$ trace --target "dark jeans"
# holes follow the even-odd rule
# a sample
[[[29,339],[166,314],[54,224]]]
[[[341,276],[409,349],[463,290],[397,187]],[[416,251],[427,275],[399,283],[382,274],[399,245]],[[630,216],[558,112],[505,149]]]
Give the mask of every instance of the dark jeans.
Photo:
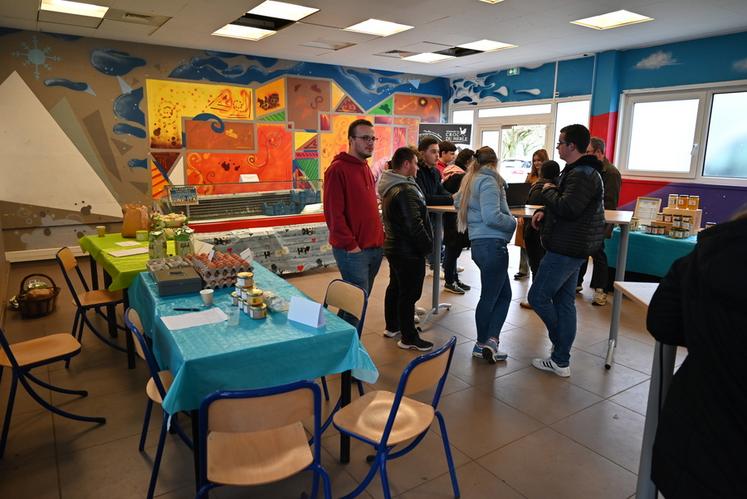
[[[356,285],[364,289],[369,296],[376,276],[379,270],[383,256],[383,248],[369,248],[356,253],[351,253],[341,249],[333,247],[333,255],[337,264],[343,280]],[[352,318],[351,314],[343,313],[337,314],[352,325],[357,325],[357,319]]]
[[[443,261],[443,265],[445,277],[445,281],[447,284],[451,284],[458,280],[457,267],[457,261],[463,249],[461,246],[450,246],[446,245]]]
[[[570,350],[576,335],[576,323],[575,290],[579,268],[583,262],[583,258],[575,258],[548,251],[541,260],[537,274],[534,279],[528,294],[528,301],[548,329],[549,337],[553,345],[552,360],[562,367],[569,366]]]
[[[390,281],[386,291],[385,300],[385,317],[386,329],[393,332],[400,331],[404,341],[412,340],[418,337],[414,322],[415,304],[421,295],[425,272],[425,257],[401,257],[390,254],[387,258],[390,269]]]
[[[476,239],[471,241],[471,257],[480,270],[481,284],[481,291],[480,298],[475,311],[475,319],[477,330],[477,341],[483,344],[491,337],[498,339],[508,311],[512,296],[511,287],[508,276],[508,251],[504,240],[491,238],[489,239]]]
[[[539,233],[535,230],[531,229],[525,231],[525,245],[529,266],[531,270],[532,278],[533,280],[536,275],[541,261],[545,253],[545,251],[541,244]]]
[[[603,246],[599,251],[592,256],[593,266],[591,282],[591,288],[596,289],[601,288],[608,292],[608,273],[609,275],[607,258]],[[585,259],[579,271],[577,285],[581,286],[587,269],[588,263],[588,259]]]

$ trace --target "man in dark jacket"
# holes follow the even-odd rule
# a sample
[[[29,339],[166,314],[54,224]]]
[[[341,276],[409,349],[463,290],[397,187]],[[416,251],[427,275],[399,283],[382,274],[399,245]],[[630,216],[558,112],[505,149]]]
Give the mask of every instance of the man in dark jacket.
[[[420,338],[414,322],[415,304],[421,295],[425,272],[425,257],[431,252],[433,243],[431,228],[427,214],[425,198],[413,178],[417,170],[417,161],[415,152],[406,146],[396,150],[391,161],[391,170],[386,170],[379,181],[378,190],[381,199],[385,233],[384,252],[390,267],[390,282],[386,290],[385,303],[386,336],[393,337],[397,331],[401,332],[401,338],[397,345],[401,348],[427,351],[433,348],[433,343]]]
[[[562,377],[570,376],[570,350],[576,334],[575,290],[579,268],[586,259],[597,251],[603,243],[604,233],[603,185],[600,173],[603,164],[593,155],[585,155],[590,139],[589,130],[581,124],[565,126],[561,131],[557,147],[560,158],[566,161],[566,165],[558,180],[558,185],[548,183],[543,186],[542,197],[544,208],[538,209],[532,219],[532,225],[540,230],[542,244],[546,251],[528,294],[528,301],[546,325],[553,348],[551,356],[545,359],[539,358],[533,360],[532,365],[539,369],[552,372]]]
[[[687,347],[688,355],[673,377],[658,423],[654,445],[652,479],[663,495],[669,499],[695,498],[699,499],[745,497],[747,468],[744,452],[747,439],[747,379],[743,372],[744,354],[747,349],[747,310],[743,290],[747,276],[747,207],[732,221],[720,224],[699,233],[697,245],[689,255],[675,261],[653,296],[648,310],[647,328],[659,342]]]

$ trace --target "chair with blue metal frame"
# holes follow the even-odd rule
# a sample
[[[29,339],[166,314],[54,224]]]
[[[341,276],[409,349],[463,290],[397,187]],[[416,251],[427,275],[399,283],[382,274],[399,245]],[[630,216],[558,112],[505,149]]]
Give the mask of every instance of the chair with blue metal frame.
[[[8,436],[17,386],[19,382],[32,398],[44,408],[60,416],[79,421],[102,424],[106,422],[106,418],[83,416],[70,413],[53,406],[43,399],[32,387],[29,382],[56,392],[84,397],[88,395],[87,391],[62,388],[45,382],[32,375],[30,371],[35,368],[48,365],[58,361],[66,361],[81,352],[81,345],[74,337],[66,333],[54,334],[12,344],[9,343],[2,328],[0,328],[0,380],[5,367],[10,367],[12,375],[9,398],[0,440],[0,460],[3,456]]]
[[[102,307],[114,307],[124,302],[124,297],[122,291],[95,290],[90,289],[71,250],[64,246],[56,253],[56,258],[74,301],[76,308],[72,334],[77,337],[78,341],[82,341],[82,334],[85,325],[104,343],[119,351],[126,352],[126,349],[106,338],[95,326],[88,317],[88,313],[91,309],[98,311]],[[84,290],[79,293],[69,274],[75,271]],[[110,324],[111,334],[116,334],[117,323]],[[68,360],[66,367],[70,364]]]
[[[329,476],[321,465],[321,395],[319,387],[311,381],[301,381],[291,384],[269,388],[251,390],[215,392],[204,399],[199,409],[199,451],[198,498],[205,497],[212,488],[222,485],[245,486],[261,485],[276,482],[306,470],[313,471],[312,497],[316,497],[321,477],[325,498],[331,498],[331,485]],[[313,442],[310,447],[303,423],[313,413]]]
[[[356,285],[340,279],[335,279],[330,282],[326,291],[323,306],[327,308],[331,306],[348,315],[357,318],[356,329],[359,338],[361,337],[367,309],[368,296],[365,290]],[[341,407],[339,398],[329,417],[322,426],[322,432],[324,432],[331,422],[331,416]],[[329,393],[326,378],[322,375],[321,380],[325,400],[329,401]],[[356,379],[360,397],[364,394],[364,389],[361,381]]]
[[[167,370],[160,370],[156,361],[142,333],[143,328],[139,315],[135,309],[129,307],[125,312],[125,323],[133,337],[136,354],[147,363],[151,376],[146,385],[146,393],[148,398],[139,445],[139,451],[143,452],[152,410],[154,402],[161,405],[172,383],[173,379],[171,372]],[[188,447],[192,449],[193,445],[191,441],[178,424],[176,420],[176,415],[172,416],[163,409],[162,423],[147,494],[148,499],[152,498],[154,493],[165,444],[165,438],[171,420],[171,426]]]
[[[364,491],[378,470],[380,474],[385,498],[391,497],[386,466],[388,461],[403,456],[415,448],[426,435],[435,417],[438,421],[455,498],[460,496],[456,474],[443,415],[437,409],[449,369],[457,337],[452,337],[447,343],[435,351],[413,359],[405,368],[400,378],[396,393],[385,391],[371,391],[340,410],[334,415],[333,424],[340,432],[372,445],[376,451],[369,473],[364,479],[346,498],[355,497]],[[407,396],[433,387],[437,387],[430,405],[422,403]],[[403,448],[393,452],[394,447],[412,439],[410,443]]]

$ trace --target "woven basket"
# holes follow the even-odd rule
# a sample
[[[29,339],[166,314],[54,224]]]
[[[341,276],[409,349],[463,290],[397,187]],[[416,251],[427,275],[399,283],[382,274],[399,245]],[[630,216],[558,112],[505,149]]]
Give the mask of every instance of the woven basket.
[[[52,278],[44,274],[29,274],[22,280],[17,300],[19,305],[20,312],[24,318],[35,318],[45,316],[53,312],[55,307],[57,297],[61,289],[55,283]],[[28,282],[35,277],[40,277],[47,281],[49,288],[38,288],[28,289]]]

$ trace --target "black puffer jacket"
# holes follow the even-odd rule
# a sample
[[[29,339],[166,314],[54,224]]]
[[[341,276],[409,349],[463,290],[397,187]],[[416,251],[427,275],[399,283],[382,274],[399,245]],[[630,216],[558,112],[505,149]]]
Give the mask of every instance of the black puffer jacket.
[[[456,213],[447,213],[443,215],[444,244],[449,247],[462,248],[470,247],[468,232],[460,233],[458,230],[457,217]],[[460,167],[461,172],[453,173],[443,180],[443,187],[452,195],[457,193],[461,185],[462,180],[465,176],[465,172]],[[450,166],[446,168],[460,168],[455,166]]]
[[[427,205],[453,205],[453,199],[450,193],[446,190],[442,184],[441,174],[436,167],[429,167],[421,161],[418,165],[418,169],[416,177],[416,181],[425,199]]]
[[[666,344],[686,346],[688,351],[687,357],[674,375],[659,420],[653,452],[653,480],[668,499],[745,498],[746,492],[747,461],[744,456],[747,439],[747,380],[744,370],[744,357],[747,350],[747,308],[745,304],[744,284],[747,279],[747,219],[738,219],[700,232],[693,252],[675,262],[651,299],[647,319],[647,328],[656,339]]]
[[[378,191],[382,201],[382,212],[385,232],[384,251],[385,255],[395,255],[401,257],[423,257],[432,251],[433,237],[424,197],[415,181],[410,177],[406,177],[387,170],[383,174],[379,182]]]
[[[558,179],[558,187],[545,189],[542,193],[545,215],[541,229],[541,241],[544,248],[555,253],[576,258],[585,258],[595,253],[601,248],[604,238],[604,208],[603,204],[604,190],[601,177],[602,163],[592,155],[584,155],[574,163],[567,164]]]

